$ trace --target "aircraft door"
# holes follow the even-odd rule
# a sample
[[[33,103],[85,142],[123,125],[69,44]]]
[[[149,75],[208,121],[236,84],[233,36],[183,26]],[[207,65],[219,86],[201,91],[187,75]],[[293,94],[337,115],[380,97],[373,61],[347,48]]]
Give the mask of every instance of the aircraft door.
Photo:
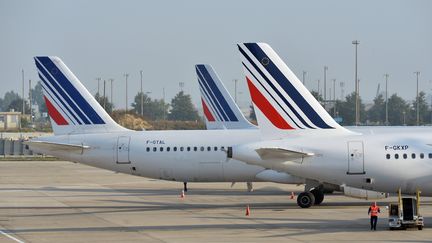
[[[119,136],[117,140],[117,161],[115,161],[119,164],[130,164],[129,152],[130,144],[130,137],[128,136]]]
[[[361,141],[348,141],[348,169],[347,174],[352,174],[356,175],[361,174],[365,174],[364,165],[364,149],[363,142]]]

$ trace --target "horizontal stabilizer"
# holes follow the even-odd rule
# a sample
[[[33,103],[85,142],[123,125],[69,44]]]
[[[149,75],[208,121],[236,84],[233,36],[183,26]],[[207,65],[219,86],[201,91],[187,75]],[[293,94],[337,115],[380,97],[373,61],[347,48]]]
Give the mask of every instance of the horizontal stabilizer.
[[[277,160],[290,161],[301,160],[306,157],[310,157],[315,155],[312,153],[308,153],[300,151],[290,150],[285,149],[281,148],[260,148],[255,150],[258,153],[262,160]]]
[[[25,141],[24,144],[28,145],[33,150],[35,149],[33,148],[39,149],[53,151],[63,151],[68,152],[83,153],[85,149],[90,149],[90,146],[88,146],[81,144],[75,144],[57,143],[41,141]]]

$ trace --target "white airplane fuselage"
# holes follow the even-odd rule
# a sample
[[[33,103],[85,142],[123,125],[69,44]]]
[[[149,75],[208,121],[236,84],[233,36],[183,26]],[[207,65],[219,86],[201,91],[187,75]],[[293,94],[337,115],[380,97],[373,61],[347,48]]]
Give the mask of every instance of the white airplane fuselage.
[[[295,177],[309,178],[322,182],[384,192],[396,192],[400,187],[403,193],[413,193],[419,188],[424,196],[432,195],[432,158],[428,157],[432,150],[425,129],[415,129],[410,132],[406,131],[398,134],[382,132],[378,137],[374,134],[332,135],[309,135],[295,136],[279,140],[259,142],[259,133],[248,130],[153,131],[105,133],[55,136],[38,138],[38,140],[57,143],[82,144],[90,147],[78,153],[66,153],[62,151],[51,151],[40,149],[35,152],[51,154],[60,158],[118,172],[158,179],[193,182],[241,182],[262,181],[255,176],[266,169],[261,166],[254,166],[253,162],[260,159],[254,149],[269,146],[296,150],[315,154],[300,161],[285,162],[282,166],[276,162],[274,168],[266,168],[285,172]],[[233,147],[234,157],[247,162],[227,158],[226,147]],[[300,181],[294,177],[292,183]],[[394,158],[397,153],[399,158]]]

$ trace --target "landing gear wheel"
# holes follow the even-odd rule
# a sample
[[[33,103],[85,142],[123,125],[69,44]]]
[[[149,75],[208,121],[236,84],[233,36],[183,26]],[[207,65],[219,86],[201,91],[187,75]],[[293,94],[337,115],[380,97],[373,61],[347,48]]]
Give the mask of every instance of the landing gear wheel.
[[[423,228],[422,224],[421,226],[420,224],[418,227],[418,230],[422,230]]]
[[[323,202],[324,198],[324,194],[323,190],[315,189],[310,192],[314,195],[315,198],[315,200],[314,204],[317,205],[321,204]]]
[[[315,198],[312,192],[307,191],[309,192],[303,192],[298,195],[297,200],[297,204],[302,208],[308,208],[315,204]]]

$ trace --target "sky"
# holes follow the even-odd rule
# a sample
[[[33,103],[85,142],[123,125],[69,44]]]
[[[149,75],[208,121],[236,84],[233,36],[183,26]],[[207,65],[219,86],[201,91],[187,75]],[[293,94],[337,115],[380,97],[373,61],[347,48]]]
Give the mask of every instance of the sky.
[[[241,0],[231,1],[227,0],[209,1],[199,0],[169,1],[165,0],[151,1],[128,0],[120,1],[98,0],[40,0],[36,1],[12,0],[0,0],[0,98],[8,91],[15,90],[21,94],[22,84],[20,71],[24,68],[27,91],[29,78],[34,84],[39,80],[33,59],[37,55],[48,55],[59,56],[89,90],[93,94],[97,92],[97,77],[107,80],[114,79],[114,103],[117,108],[125,108],[125,73],[129,74],[128,103],[133,103],[133,96],[140,90],[140,70],[142,70],[144,91],[154,98],[162,98],[164,88],[167,102],[180,91],[179,82],[184,83],[183,90],[192,96],[193,102],[199,107],[200,96],[194,65],[204,63],[213,65],[225,85],[234,97],[234,79],[238,80],[238,102],[243,108],[248,106],[250,100],[236,44],[242,42],[265,42],[271,45],[298,77],[302,80],[302,72],[306,71],[306,86],[311,90],[317,90],[318,80],[323,88],[324,65],[328,67],[327,76],[327,87],[332,88],[332,80],[336,79],[336,98],[354,91],[354,51],[353,40],[359,40],[358,53],[358,68],[360,83],[360,96],[367,101],[373,101],[380,83],[380,92],[384,91],[384,74],[389,73],[389,94],[397,93],[405,99],[414,100],[416,93],[416,80],[415,71],[420,71],[419,89],[432,94],[432,1],[424,0],[369,0],[359,1],[339,0],[271,1]],[[344,94],[340,88],[340,82],[344,82]]]

